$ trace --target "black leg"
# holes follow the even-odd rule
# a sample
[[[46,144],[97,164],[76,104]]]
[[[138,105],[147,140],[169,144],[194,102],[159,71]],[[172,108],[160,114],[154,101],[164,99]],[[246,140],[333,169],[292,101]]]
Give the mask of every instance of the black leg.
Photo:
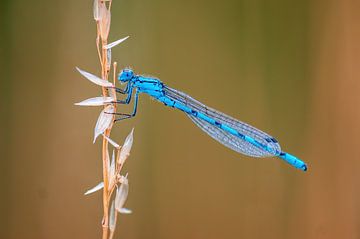
[[[134,105],[134,109],[132,113],[132,114],[117,113],[113,113],[113,114],[118,115],[120,115],[124,117],[116,118],[114,122],[122,120],[131,118],[135,116],[137,111],[138,97],[138,93],[136,90],[135,97]]]
[[[127,94],[129,91],[129,83],[128,83],[125,88],[126,89],[123,89],[115,87],[106,87],[109,89],[115,89],[116,92],[122,94]]]
[[[127,94],[127,98],[124,100],[118,100],[115,102],[112,103],[125,104],[129,104],[131,100],[133,88],[131,87],[130,87]]]

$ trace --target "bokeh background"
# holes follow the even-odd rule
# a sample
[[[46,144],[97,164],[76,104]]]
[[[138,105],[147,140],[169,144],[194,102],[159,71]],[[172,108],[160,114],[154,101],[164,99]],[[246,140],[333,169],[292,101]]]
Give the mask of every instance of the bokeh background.
[[[309,171],[305,173],[295,169],[278,159],[251,159],[225,148],[203,133],[182,113],[169,109],[145,96],[141,97],[137,117],[117,124],[111,136],[120,143],[135,126],[135,140],[131,156],[126,166],[130,181],[130,192],[127,205],[134,213],[128,216],[120,216],[116,238],[207,238],[360,238],[360,232],[360,93],[360,17],[358,13],[360,2],[356,0],[331,0],[299,1],[281,0],[165,1],[113,0],[111,41],[130,35],[130,39],[113,50],[113,59],[119,62],[120,67],[131,66],[136,72],[157,76],[169,85],[193,96],[206,104],[251,124],[275,136],[285,150],[298,156],[308,163]],[[75,70],[75,65],[98,75],[99,67],[95,45],[95,24],[92,17],[92,0],[33,1],[15,0],[2,0],[0,12],[0,68],[0,143],[0,237],[12,239],[25,238],[101,238],[101,193],[83,197],[84,191],[101,181],[101,152],[100,141],[92,144],[93,130],[100,108],[76,108],[73,103],[100,94],[100,89],[82,78]],[[130,111],[131,107],[122,107],[123,112]]]

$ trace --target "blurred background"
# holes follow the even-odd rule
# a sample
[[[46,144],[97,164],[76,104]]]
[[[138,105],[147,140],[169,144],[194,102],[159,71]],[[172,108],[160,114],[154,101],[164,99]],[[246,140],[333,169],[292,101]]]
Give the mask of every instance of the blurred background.
[[[308,163],[309,171],[305,173],[295,169],[278,159],[252,159],[229,150],[203,133],[183,113],[167,108],[146,96],[141,97],[136,118],[116,124],[111,137],[120,143],[135,126],[134,145],[124,172],[129,172],[130,192],[126,207],[133,209],[133,214],[119,217],[116,238],[207,238],[360,238],[360,144],[357,139],[360,134],[360,80],[360,16],[358,12],[360,2],[355,0],[337,0],[295,1],[285,0],[161,1],[113,0],[110,42],[131,35],[128,40],[113,50],[113,60],[118,61],[120,67],[131,66],[135,72],[157,76],[167,84],[188,94],[208,105],[268,132],[280,141],[283,149],[301,158]],[[102,193],[82,196],[86,190],[102,180],[100,139],[92,145],[93,129],[101,108],[74,107],[74,103],[101,94],[100,89],[83,78],[75,70],[75,66],[99,75],[99,67],[95,44],[95,24],[92,14],[92,0],[34,1],[2,0],[0,11],[0,66],[1,72],[0,91],[0,237],[12,239],[25,238],[101,238]],[[120,108],[124,113],[132,110],[131,106]]]

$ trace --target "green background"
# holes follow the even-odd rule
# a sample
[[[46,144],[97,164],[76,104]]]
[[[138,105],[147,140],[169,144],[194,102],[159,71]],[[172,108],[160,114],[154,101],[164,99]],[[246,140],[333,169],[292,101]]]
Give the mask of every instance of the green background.
[[[113,50],[113,60],[118,61],[120,67],[131,66],[136,73],[154,75],[170,86],[183,91],[206,104],[253,125],[276,137],[281,143],[283,149],[301,158],[308,163],[309,171],[305,173],[295,169],[278,159],[253,159],[236,153],[222,146],[202,132],[183,114],[165,107],[145,95],[141,97],[136,118],[116,124],[111,137],[120,143],[134,126],[135,130],[133,151],[124,171],[129,172],[130,192],[126,206],[134,211],[132,215],[119,217],[116,238],[207,238],[360,238],[360,144],[359,140],[360,130],[360,69],[360,33],[359,0],[299,1],[281,0],[165,1],[113,0],[110,41],[130,35],[128,40]],[[12,239],[23,238],[101,238],[101,193],[83,197],[84,191],[101,181],[101,141],[92,144],[93,130],[100,108],[83,108],[72,105],[84,99],[100,95],[100,89],[83,78],[75,71],[75,65],[99,75],[99,67],[95,45],[95,23],[92,17],[92,1],[45,1],[1,0],[0,27],[0,85],[0,237]],[[120,106],[119,110],[126,112],[133,108]]]

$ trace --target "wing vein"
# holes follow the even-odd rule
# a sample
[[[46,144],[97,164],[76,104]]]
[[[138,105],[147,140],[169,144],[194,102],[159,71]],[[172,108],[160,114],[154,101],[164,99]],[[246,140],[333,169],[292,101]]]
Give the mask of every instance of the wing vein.
[[[189,107],[194,110],[202,113],[222,124],[224,124],[234,129],[242,134],[250,137],[268,147],[269,151],[260,148],[244,140],[225,131],[220,128],[209,123],[192,115],[188,115],[193,122],[200,128],[210,136],[224,145],[238,152],[254,157],[265,157],[277,155],[281,152],[281,148],[278,142],[270,135],[256,128],[209,107],[196,100],[184,93],[171,88],[165,85],[163,89],[166,96]]]

